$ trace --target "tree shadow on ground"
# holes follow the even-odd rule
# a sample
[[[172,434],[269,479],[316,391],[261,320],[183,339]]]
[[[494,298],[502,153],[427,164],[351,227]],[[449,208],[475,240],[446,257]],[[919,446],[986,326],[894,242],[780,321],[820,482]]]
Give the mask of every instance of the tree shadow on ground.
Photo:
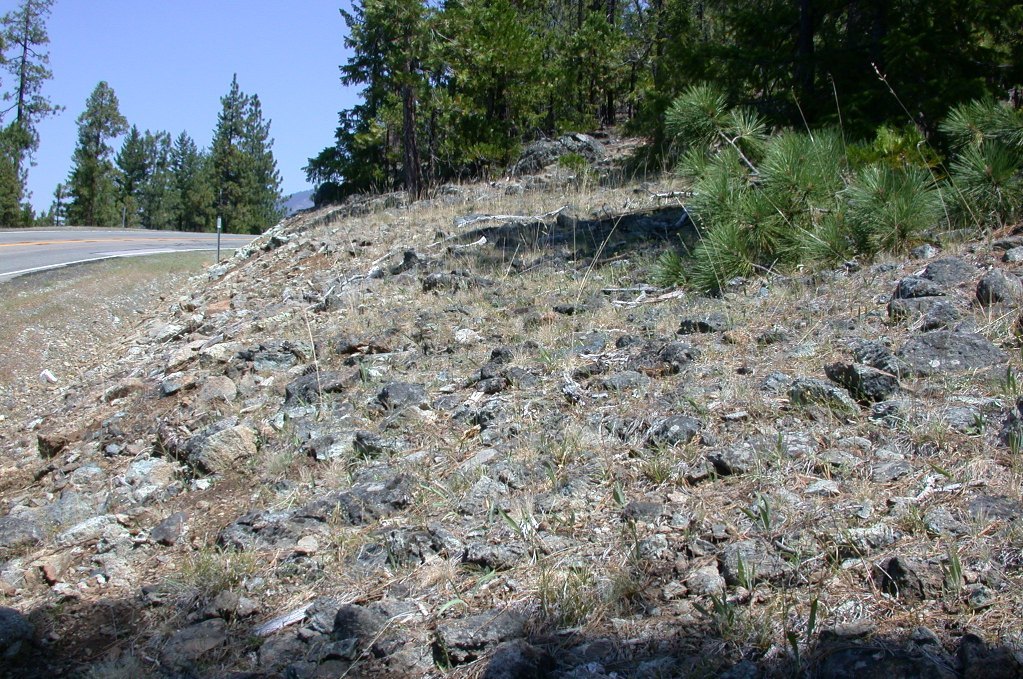
[[[130,676],[227,678],[361,676],[385,677],[439,675],[509,678],[639,679],[650,677],[724,677],[735,679],[802,677],[817,679],[912,679],[1023,678],[1023,666],[1009,647],[990,645],[971,632],[943,643],[933,632],[921,627],[900,636],[870,636],[870,626],[852,624],[825,629],[809,640],[799,638],[795,647],[753,643],[758,631],[749,627],[741,637],[710,615],[656,619],[658,634],[628,633],[632,617],[614,621],[593,632],[557,627],[537,613],[523,616],[504,635],[492,633],[504,612],[482,615],[478,633],[468,630],[467,639],[487,639],[475,647],[471,642],[454,657],[441,647],[439,627],[467,618],[444,617],[398,635],[399,642],[380,645],[380,637],[357,640],[363,650],[330,652],[312,663],[302,652],[316,643],[302,621],[261,639],[254,634],[260,620],[226,621],[226,641],[213,646],[196,661],[175,662],[161,636],[195,622],[165,612],[152,616],[141,596],[96,601],[92,603],[69,601],[65,607],[38,609],[25,616],[36,626],[34,638],[18,657],[0,659],[0,677],[32,679],[57,676],[118,677]],[[261,644],[273,641],[294,652],[294,656],[274,654],[278,662],[270,667],[254,664]],[[405,656],[414,655],[425,661],[413,672],[399,661],[404,645]],[[320,635],[328,648],[345,646],[328,632]]]
[[[666,245],[681,246],[691,249],[699,239],[699,235],[684,206],[671,206],[646,211],[589,218],[580,217],[564,211],[552,220],[511,220],[501,224],[475,228],[453,239],[457,243],[475,243],[484,237],[491,248],[475,251],[481,265],[498,266],[518,261],[516,268],[521,270],[537,263],[526,259],[540,256],[540,260],[557,257],[588,265],[605,263],[627,255],[631,256],[662,250]]]

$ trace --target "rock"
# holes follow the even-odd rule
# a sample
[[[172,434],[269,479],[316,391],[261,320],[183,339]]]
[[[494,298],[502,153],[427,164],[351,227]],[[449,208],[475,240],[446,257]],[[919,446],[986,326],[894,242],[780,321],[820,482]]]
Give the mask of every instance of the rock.
[[[939,296],[944,296],[946,292],[943,286],[933,281],[926,278],[913,276],[907,276],[899,281],[893,293],[893,299],[909,299]]]
[[[7,552],[21,552],[42,543],[46,535],[39,525],[30,517],[14,516],[8,516],[0,517],[0,560],[3,560]]]
[[[998,520],[1016,521],[1023,517],[1023,503],[1016,499],[1004,496],[994,495],[985,495],[974,498],[968,505],[969,514],[976,519],[985,521]]]
[[[436,655],[451,665],[459,665],[471,662],[477,659],[491,648],[503,642],[520,638],[525,635],[525,617],[514,611],[503,609],[459,619],[443,621],[438,624],[435,643]]]
[[[929,315],[938,312],[933,311],[938,308],[945,308],[949,303],[940,297],[922,297],[905,299],[893,298],[887,306],[889,318],[894,321],[905,320],[910,323],[920,322]]]
[[[1005,647],[990,647],[979,635],[972,633],[967,633],[961,638],[957,656],[960,666],[962,679],[1023,679],[1023,665],[1010,649]]]
[[[948,302],[942,301],[937,301],[927,308],[921,321],[920,328],[924,332],[944,328],[948,329],[953,327],[962,317],[958,309]]]
[[[237,425],[220,429],[207,435],[200,434],[197,440],[187,443],[188,462],[203,472],[214,474],[225,472],[233,468],[238,461],[254,457],[257,452],[257,432],[247,425]]]
[[[285,389],[285,406],[308,404],[318,404],[323,394],[338,393],[345,391],[353,380],[339,372],[333,371],[316,371],[298,378],[289,383]]]
[[[880,523],[871,526],[851,528],[837,533],[834,535],[839,558],[855,558],[867,555],[875,551],[889,546],[895,542],[896,536],[891,527],[886,524]]]
[[[706,459],[712,464],[715,471],[722,476],[735,475],[749,473],[756,470],[761,461],[755,448],[746,441],[737,445],[708,452]]]
[[[820,644],[815,651],[810,675],[818,679],[956,679],[957,673],[930,653],[888,644],[851,643],[843,639]]]
[[[771,372],[761,380],[759,387],[762,391],[772,394],[780,395],[787,392],[792,382],[792,378],[780,372]]]
[[[814,406],[822,407],[837,413],[844,414],[856,413],[859,409],[855,401],[850,397],[848,392],[829,383],[818,379],[802,377],[794,379],[790,386],[788,394],[791,403],[798,406],[810,407]]]
[[[159,544],[167,546],[171,546],[177,543],[184,533],[185,528],[188,516],[186,512],[177,512],[172,514],[155,526],[150,532],[150,540]]]
[[[340,607],[335,614],[333,628],[331,634],[332,638],[337,641],[354,641],[354,653],[349,659],[353,660],[361,655],[364,651],[370,650],[376,657],[381,657],[387,645],[384,635],[389,623],[389,617],[378,611],[357,604],[348,604]]]
[[[702,422],[695,418],[684,415],[673,415],[656,422],[651,428],[647,435],[645,442],[645,446],[664,448],[687,444],[694,440],[699,434],[703,426]]]
[[[424,407],[427,403],[426,393],[423,385],[398,382],[393,382],[384,386],[377,396],[375,401],[386,410],[396,410],[408,407]]]
[[[955,285],[971,279],[976,275],[976,267],[957,257],[948,257],[930,262],[921,276],[940,285]]]
[[[74,525],[60,533],[55,538],[56,545],[65,547],[96,541],[107,536],[127,535],[127,531],[119,525],[116,517],[111,514],[90,517]]]
[[[775,582],[783,579],[793,572],[792,565],[777,555],[768,543],[757,540],[741,540],[724,545],[718,558],[721,574],[728,585],[748,587],[758,582]]]
[[[726,582],[720,573],[716,564],[709,564],[691,572],[685,582],[686,586],[691,594],[698,596],[716,596],[721,594],[725,590]]]
[[[926,243],[915,247],[910,250],[910,257],[914,259],[929,259],[937,254],[938,250],[932,245]]]
[[[483,679],[542,679],[548,676],[555,666],[554,658],[547,651],[534,646],[521,639],[516,639],[499,644],[494,651],[483,674]]]
[[[947,507],[939,506],[931,509],[925,513],[924,518],[925,525],[929,533],[937,535],[956,536],[968,534],[969,530],[969,526],[964,522],[954,517],[950,510]]]
[[[229,403],[233,401],[237,396],[237,388],[234,382],[230,378],[221,375],[208,378],[202,385],[198,394],[198,399],[203,402],[221,401]]]
[[[916,559],[894,556],[875,565],[874,576],[879,583],[882,590],[891,595],[910,601],[922,601],[940,597],[944,581],[941,571],[930,564]]]
[[[595,379],[590,386],[593,388],[617,392],[629,391],[643,388],[649,383],[650,379],[641,373],[634,371],[623,371]]]
[[[683,335],[701,333],[722,332],[728,330],[732,327],[730,323],[724,315],[719,313],[713,313],[702,316],[685,318],[681,320],[677,334]]]
[[[912,371],[921,376],[945,372],[960,372],[985,368],[1004,363],[1007,359],[1006,355],[991,342],[979,334],[940,330],[934,331],[911,337],[897,353],[899,359],[905,362]]]
[[[0,606],[0,658],[10,661],[24,651],[31,642],[34,634],[34,627],[21,613],[12,608]]]
[[[856,362],[864,364],[883,372],[898,376],[908,374],[906,368],[887,346],[879,341],[859,341],[854,345],[852,353]]]
[[[72,442],[77,438],[77,433],[67,428],[48,428],[37,433],[37,446],[40,456],[46,459],[52,458],[58,455]]]
[[[978,282],[976,289],[976,297],[982,306],[988,306],[1001,303],[1015,303],[1020,301],[1023,296],[1023,284],[1017,276],[998,269],[993,269],[985,274]]]
[[[228,642],[227,625],[223,619],[213,618],[177,631],[167,640],[160,653],[160,659],[163,664],[171,667],[182,668],[192,665],[208,652]]]
[[[871,480],[875,483],[890,483],[909,474],[913,471],[912,465],[903,459],[891,459],[874,464],[871,468],[870,475]]]
[[[1002,260],[1007,263],[1019,263],[1023,262],[1023,246],[1016,246],[1005,251]]]
[[[109,403],[118,399],[124,398],[134,393],[141,391],[145,388],[145,384],[142,380],[135,378],[128,378],[108,388],[104,392],[101,399],[104,403]]]
[[[160,393],[164,396],[170,396],[182,391],[194,388],[196,385],[196,380],[195,375],[190,372],[186,373],[178,371],[167,375],[160,383]]]
[[[528,557],[529,551],[522,545],[517,543],[491,544],[473,542],[467,546],[463,560],[465,563],[474,564],[483,568],[498,571],[510,569]]]
[[[230,620],[249,617],[258,612],[258,606],[255,602],[233,590],[223,590],[216,595],[203,611],[203,615],[207,617],[218,617],[225,620]]]
[[[138,459],[132,462],[124,472],[123,479],[130,489],[131,498],[137,503],[144,504],[172,486],[175,482],[178,466],[158,457],[151,457]]]
[[[581,155],[588,163],[595,163],[605,157],[605,152],[601,143],[588,135],[577,133],[563,135],[556,140],[540,140],[527,145],[519,158],[510,170],[511,175],[533,174],[556,162],[562,157],[569,154]]]
[[[848,390],[851,395],[859,401],[866,403],[872,403],[887,400],[899,391],[899,385],[897,376],[879,370],[862,364],[835,363],[825,366],[825,372],[829,379]]]

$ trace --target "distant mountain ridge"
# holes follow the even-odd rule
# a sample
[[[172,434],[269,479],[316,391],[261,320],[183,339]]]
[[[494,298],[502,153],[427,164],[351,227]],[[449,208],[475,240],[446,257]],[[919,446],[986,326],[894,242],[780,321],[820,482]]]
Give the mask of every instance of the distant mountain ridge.
[[[291,194],[283,198],[281,204],[285,212],[285,216],[290,216],[302,210],[310,208],[314,206],[312,199],[313,189],[307,190]]]

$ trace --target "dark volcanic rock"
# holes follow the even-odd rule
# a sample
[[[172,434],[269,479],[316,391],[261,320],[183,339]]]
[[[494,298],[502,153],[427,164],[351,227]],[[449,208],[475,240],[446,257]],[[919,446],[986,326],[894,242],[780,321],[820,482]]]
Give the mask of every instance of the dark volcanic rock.
[[[804,406],[819,406],[835,412],[847,414],[858,411],[858,407],[849,395],[847,391],[822,380],[804,377],[794,379],[790,386],[788,394],[791,402],[795,405]]]
[[[1003,647],[990,647],[982,638],[972,633],[967,633],[962,637],[957,654],[963,679],[1023,679],[1023,665],[1010,649]]]
[[[337,641],[345,641],[352,640],[353,644],[353,653],[350,659],[354,659],[367,650],[371,650],[378,657],[382,656],[388,645],[383,637],[388,624],[388,617],[381,612],[359,605],[349,604],[340,607],[335,615],[332,636]]]
[[[952,328],[962,317],[958,309],[948,302],[942,301],[937,301],[926,310],[921,321],[920,330],[927,331],[945,328]]]
[[[154,527],[150,532],[150,540],[159,544],[170,546],[174,545],[180,538],[184,531],[188,515],[184,512],[177,512],[172,514]]]
[[[972,265],[957,257],[947,257],[930,262],[924,271],[922,277],[941,285],[954,285],[971,279],[976,273],[976,268]]]
[[[9,516],[0,517],[0,559],[4,558],[4,551],[17,551],[40,544],[45,539],[45,534],[38,524],[29,517]]]
[[[377,396],[375,401],[386,410],[393,410],[408,407],[421,407],[427,403],[424,385],[398,382],[393,382],[384,386]]]
[[[359,482],[347,490],[328,493],[298,509],[283,511],[252,512],[244,515],[223,529],[218,540],[219,545],[241,550],[261,548],[292,549],[304,535],[324,533],[328,520],[341,525],[361,525],[384,518],[406,507],[412,500],[415,483],[411,477],[401,474],[386,480]]]
[[[339,372],[331,371],[319,371],[297,378],[287,385],[285,389],[285,405],[313,404],[318,403],[323,394],[332,393],[338,393],[346,390],[351,382],[350,378]]]
[[[34,627],[21,613],[12,608],[0,607],[0,658],[9,660],[14,658],[22,652],[31,641],[34,633]]]
[[[542,679],[548,676],[554,665],[554,659],[546,650],[536,647],[521,639],[517,639],[500,644],[495,650],[483,675],[483,679]]]
[[[958,372],[984,368],[1004,363],[1007,359],[1006,355],[992,343],[981,335],[942,330],[937,330],[910,338],[897,353],[898,357],[919,375],[927,375],[944,372]]]
[[[651,428],[646,439],[646,445],[654,447],[669,447],[688,443],[695,439],[704,424],[698,419],[684,415],[675,415],[666,418],[654,424]]]
[[[823,644],[816,650],[811,675],[817,679],[955,679],[958,675],[952,668],[929,654],[909,648],[902,648],[889,644],[877,645],[854,643],[842,639]]]
[[[522,638],[525,633],[525,617],[516,612],[508,610],[495,610],[483,614],[442,622],[438,625],[435,644],[436,656],[453,665],[464,664],[475,660],[488,650],[502,642]]]
[[[1018,302],[1023,296],[1023,284],[1017,276],[998,269],[993,269],[985,274],[978,282],[976,290],[976,297],[982,306],[988,306],[993,304]]]
[[[937,567],[916,559],[894,556],[876,565],[874,569],[874,577],[879,583],[883,591],[908,601],[920,601],[937,598],[941,595],[943,583],[943,575]]]
[[[717,313],[713,313],[702,316],[681,319],[677,333],[681,335],[703,333],[708,333],[725,331],[731,328],[731,325],[723,314]]]
[[[825,372],[829,379],[848,390],[853,397],[862,402],[872,403],[886,400],[899,391],[899,384],[896,376],[865,365],[855,363],[851,364],[836,363],[825,366]]]
[[[938,296],[942,296],[946,294],[944,287],[931,280],[925,278],[913,276],[907,276],[899,281],[893,294],[893,299],[908,299]]]
[[[217,618],[213,618],[177,631],[167,641],[161,651],[160,656],[161,663],[170,667],[181,668],[190,666],[210,651],[226,643],[228,639],[227,626],[224,620]]]

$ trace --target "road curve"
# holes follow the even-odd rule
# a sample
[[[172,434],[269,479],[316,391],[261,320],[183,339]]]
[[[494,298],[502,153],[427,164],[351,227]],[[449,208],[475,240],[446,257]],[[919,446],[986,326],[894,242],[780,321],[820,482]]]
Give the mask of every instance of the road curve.
[[[78,263],[118,257],[201,250],[216,250],[217,238],[216,233],[202,233],[131,229],[69,227],[40,228],[0,230],[0,282],[25,274]],[[222,249],[234,249],[249,243],[255,236],[236,234],[223,234],[221,244]]]

